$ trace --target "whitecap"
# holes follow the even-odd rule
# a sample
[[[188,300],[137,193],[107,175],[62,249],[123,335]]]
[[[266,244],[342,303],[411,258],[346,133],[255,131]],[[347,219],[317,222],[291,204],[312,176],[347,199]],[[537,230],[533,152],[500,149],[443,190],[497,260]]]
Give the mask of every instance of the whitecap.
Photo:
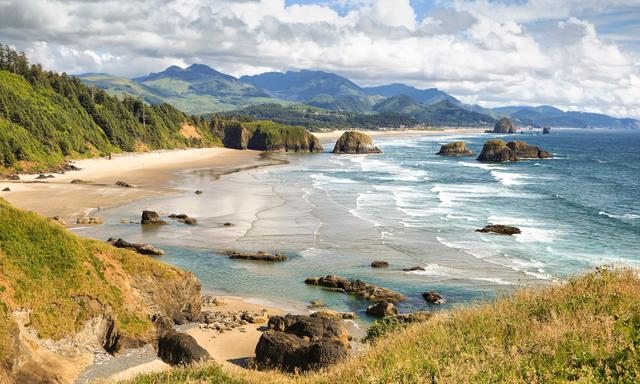
[[[524,185],[528,183],[522,181],[530,178],[529,176],[522,174],[509,172],[505,172],[491,171],[491,175],[498,181],[505,186]]]
[[[622,220],[627,220],[631,221],[636,220],[640,218],[640,215],[633,213],[628,213],[620,215],[617,215],[609,213],[604,211],[601,211],[597,214],[604,216],[606,216],[610,218]]]
[[[517,285],[516,283],[505,280],[501,278],[486,278],[480,277],[482,278],[470,278],[470,280],[483,281],[494,283],[498,285],[506,285],[513,286]]]

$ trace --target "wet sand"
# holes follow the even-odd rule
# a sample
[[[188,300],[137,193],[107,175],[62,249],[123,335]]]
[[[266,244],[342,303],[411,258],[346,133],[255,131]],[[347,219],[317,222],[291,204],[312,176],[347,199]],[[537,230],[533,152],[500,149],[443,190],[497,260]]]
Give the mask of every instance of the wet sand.
[[[0,196],[19,208],[35,211],[46,216],[58,216],[69,224],[75,223],[76,218],[94,214],[101,209],[119,206],[139,199],[176,193],[180,190],[179,186],[171,185],[177,172],[184,169],[209,168],[216,168],[221,174],[265,164],[265,160],[258,151],[241,151],[218,148],[180,150],[116,155],[110,160],[105,158],[81,160],[72,162],[82,170],[68,172],[64,174],[53,174],[54,178],[41,181],[36,179],[36,175],[21,175],[21,182],[0,181],[0,190],[9,187],[12,191],[0,193]],[[132,185],[132,189],[114,185],[118,181],[123,181]],[[71,184],[71,180],[82,180],[88,184]]]

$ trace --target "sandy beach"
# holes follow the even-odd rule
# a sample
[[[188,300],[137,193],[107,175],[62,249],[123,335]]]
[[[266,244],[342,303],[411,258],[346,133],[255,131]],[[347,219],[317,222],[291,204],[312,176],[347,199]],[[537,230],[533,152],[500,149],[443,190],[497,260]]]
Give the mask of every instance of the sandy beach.
[[[82,170],[53,175],[54,179],[36,180],[37,175],[21,175],[21,180],[16,182],[0,181],[0,190],[10,188],[10,192],[2,192],[0,196],[19,208],[35,211],[49,217],[58,216],[69,224],[75,223],[76,218],[85,216],[96,210],[118,206],[135,200],[177,192],[179,188],[170,184],[176,172],[185,169],[209,168],[219,170],[220,174],[252,167],[266,163],[260,152],[254,151],[240,151],[222,148],[206,148],[170,151],[162,151],[116,155],[111,160],[104,158],[80,160],[71,162]],[[119,181],[131,184],[131,188],[119,187],[114,184]],[[72,180],[80,180],[84,183],[72,184]]]

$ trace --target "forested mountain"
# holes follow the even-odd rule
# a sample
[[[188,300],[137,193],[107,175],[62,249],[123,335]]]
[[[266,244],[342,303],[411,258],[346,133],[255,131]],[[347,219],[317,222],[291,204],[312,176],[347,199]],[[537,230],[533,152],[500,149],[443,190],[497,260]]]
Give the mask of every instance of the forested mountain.
[[[364,127],[376,128],[376,122],[384,122],[386,127],[414,125],[483,126],[503,117],[511,117],[518,125],[528,125],[562,127],[592,127],[629,128],[640,127],[640,122],[633,119],[618,119],[604,115],[575,112],[565,112],[551,106],[531,107],[503,107],[490,109],[475,105],[464,104],[454,97],[436,88],[421,89],[398,83],[374,87],[363,88],[346,78],[329,72],[304,70],[283,72],[272,72],[238,78],[224,74],[202,64],[195,64],[187,68],[172,66],[163,71],[132,79],[128,79],[102,74],[86,74],[80,76],[85,83],[104,89],[110,94],[121,96],[126,94],[141,97],[150,104],[168,103],[189,113],[203,114],[234,110],[234,115],[245,114],[256,117],[269,116],[286,117],[281,121],[294,122],[312,128],[350,128],[354,120],[360,121]],[[319,115],[299,114],[306,105],[326,111]],[[381,113],[386,115],[373,118],[369,115]]]
[[[167,103],[149,105],[125,92],[122,97],[111,96],[99,88],[86,86],[79,78],[44,70],[38,64],[30,65],[24,55],[0,44],[0,173],[7,171],[31,171],[61,169],[67,159],[100,156],[113,152],[128,151],[139,151],[220,145],[225,138],[225,134],[233,130],[253,130],[253,125],[248,121],[239,121],[215,115],[209,117],[188,115]],[[310,138],[299,134],[300,128],[262,123],[262,132],[270,137],[287,138],[286,146],[301,148]],[[279,143],[270,142],[270,148],[280,148]],[[292,138],[306,141],[299,146]]]
[[[250,84],[242,82],[235,77],[221,73],[205,65],[194,64],[184,69],[176,66],[172,66],[163,71],[136,78],[131,80],[102,74],[84,74],[79,76],[85,83],[99,87],[115,95],[126,93],[142,97],[149,103],[169,103],[186,112],[194,114],[229,110],[266,102],[274,103],[280,101],[270,98],[267,93]]]
[[[561,127],[590,128],[640,128],[640,121],[628,118],[616,118],[602,114],[571,111],[566,112],[551,106],[539,106],[535,107],[527,106],[511,106],[509,107],[503,107],[493,108],[493,111],[507,115],[519,123],[524,124],[538,126]]]
[[[378,95],[386,97],[390,97],[402,95],[408,96],[418,102],[428,105],[437,103],[445,100],[457,105],[462,104],[459,100],[452,96],[436,88],[425,89],[423,90],[403,84],[395,83],[393,84],[375,87],[362,88],[364,92],[370,95]]]

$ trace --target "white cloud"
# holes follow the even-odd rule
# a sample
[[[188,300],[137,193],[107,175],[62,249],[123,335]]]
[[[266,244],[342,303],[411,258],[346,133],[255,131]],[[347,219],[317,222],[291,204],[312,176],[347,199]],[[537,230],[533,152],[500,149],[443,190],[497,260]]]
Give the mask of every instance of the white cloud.
[[[601,35],[590,15],[638,6],[636,0],[531,0],[514,4],[483,0],[457,0],[449,5],[441,5],[420,19],[408,0],[363,0],[344,2],[341,14],[329,7],[337,1],[287,6],[284,0],[164,0],[136,1],[112,0],[107,2],[74,0],[0,0],[0,40],[26,50],[32,58],[49,68],[72,73],[95,71],[130,76],[161,70],[170,65],[187,65],[198,61],[233,75],[253,74],[268,70],[319,69],[338,72],[363,85],[403,82],[422,87],[437,86],[466,101],[486,105],[511,104],[553,104],[561,107],[640,117],[640,56],[637,51],[624,50],[612,40]]]

